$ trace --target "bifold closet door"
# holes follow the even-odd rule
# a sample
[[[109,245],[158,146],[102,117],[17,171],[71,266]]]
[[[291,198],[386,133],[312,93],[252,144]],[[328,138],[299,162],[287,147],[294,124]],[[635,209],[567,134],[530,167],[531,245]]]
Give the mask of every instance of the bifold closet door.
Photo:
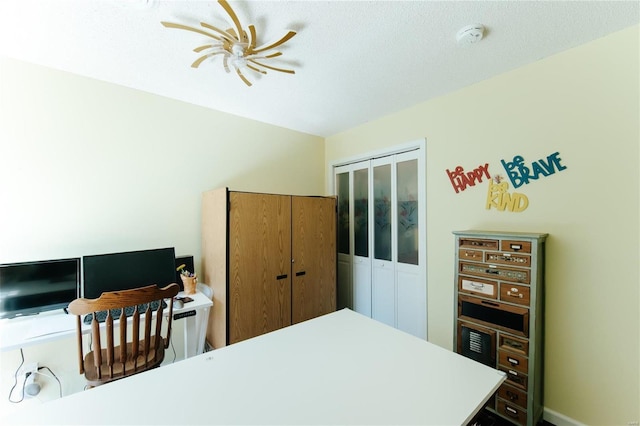
[[[338,282],[343,303],[358,312],[419,337],[426,339],[427,334],[426,319],[426,246],[424,168],[421,164],[419,150],[412,150],[335,167],[336,193],[338,197],[338,255],[339,269]]]
[[[372,311],[370,231],[372,220],[372,210],[370,206],[370,161],[368,160],[335,168],[336,188],[336,193],[338,197],[338,230],[337,234],[338,244],[338,309],[347,307],[371,318]]]
[[[292,256],[291,260],[292,282],[292,323],[296,323],[335,311],[336,304],[336,198],[292,196]]]
[[[229,256],[228,323],[229,343],[233,343],[291,325],[291,196],[253,193],[229,192]]]
[[[392,224],[395,216],[394,194],[395,182],[395,176],[392,163],[393,157],[384,157],[371,161],[373,178],[372,185],[373,211],[373,255],[371,272],[372,276],[372,318],[385,323],[396,328],[396,292],[394,254],[395,229]]]

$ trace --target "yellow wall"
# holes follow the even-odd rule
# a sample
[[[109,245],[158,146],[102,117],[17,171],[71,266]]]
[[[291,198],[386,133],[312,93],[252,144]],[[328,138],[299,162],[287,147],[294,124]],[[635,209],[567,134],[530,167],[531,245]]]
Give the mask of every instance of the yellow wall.
[[[486,229],[548,233],[546,267],[545,407],[575,420],[594,425],[626,424],[640,420],[640,340],[639,216],[639,144],[640,138],[639,35],[638,26],[615,34],[339,134],[326,139],[326,168],[333,162],[425,137],[427,141],[427,210],[428,324],[429,340],[447,348],[453,347],[453,282],[454,260],[453,230]],[[510,191],[526,194],[530,206],[521,213],[485,209],[487,186],[483,183],[456,194],[445,171],[462,165],[467,171],[488,162],[490,174],[507,176],[499,160],[511,161],[518,154],[528,163],[558,152],[566,169]]]
[[[2,214],[0,225],[0,263],[168,246],[175,246],[177,254],[193,254],[199,264],[200,246],[200,199],[203,191],[223,186],[237,190],[308,194],[324,194],[323,139],[146,93],[0,57],[0,203]]]

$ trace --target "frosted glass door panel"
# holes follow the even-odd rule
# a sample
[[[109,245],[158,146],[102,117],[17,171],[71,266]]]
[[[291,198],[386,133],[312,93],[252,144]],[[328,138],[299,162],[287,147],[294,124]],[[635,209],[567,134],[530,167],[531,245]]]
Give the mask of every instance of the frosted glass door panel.
[[[397,163],[396,181],[397,187],[397,244],[398,262],[418,265],[419,249],[418,251],[419,241],[418,234],[419,230],[418,211],[418,176],[417,159]]]
[[[338,222],[337,239],[338,253],[349,254],[350,252],[350,241],[349,237],[350,231],[350,185],[349,172],[336,174],[336,181],[338,201]]]
[[[355,170],[353,174],[354,210],[354,216],[353,220],[354,228],[354,256],[369,257],[369,252],[369,171],[367,167],[366,169]]]
[[[391,173],[391,164],[384,164],[379,166],[374,167],[374,183],[373,187],[374,207],[374,258],[382,260],[391,261],[392,257],[391,233],[392,231],[391,224],[392,206],[391,202],[392,196]]]

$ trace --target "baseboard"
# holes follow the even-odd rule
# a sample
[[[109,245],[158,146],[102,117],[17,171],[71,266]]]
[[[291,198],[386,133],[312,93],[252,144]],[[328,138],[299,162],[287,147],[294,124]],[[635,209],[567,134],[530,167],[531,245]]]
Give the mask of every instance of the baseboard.
[[[543,419],[548,422],[556,426],[585,426],[584,424],[579,422],[576,420],[545,407],[543,414]]]

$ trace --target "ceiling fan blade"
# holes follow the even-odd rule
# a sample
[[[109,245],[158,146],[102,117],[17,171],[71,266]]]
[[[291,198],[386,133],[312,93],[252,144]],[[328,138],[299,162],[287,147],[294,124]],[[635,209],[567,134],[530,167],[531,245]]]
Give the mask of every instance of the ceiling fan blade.
[[[213,48],[217,46],[210,44],[209,45],[205,45],[194,48],[193,51],[198,53],[207,49]]]
[[[282,53],[278,51],[273,53],[272,53],[268,55],[263,56],[260,58],[265,58],[267,59],[277,57],[282,55]]]
[[[194,68],[198,68],[201,63],[211,55],[204,55],[200,57],[197,60],[192,63],[191,67]]]
[[[239,77],[244,81],[247,86],[252,86],[252,83],[244,76],[240,70],[241,69],[236,68],[236,71]]]
[[[224,38],[230,42],[240,41],[235,36],[235,34],[222,30],[212,25],[208,24],[204,22],[200,22],[201,26],[214,31],[218,33]]]
[[[198,33],[217,40],[222,40],[222,38],[218,36],[199,29],[181,24],[179,24],[168,22],[162,21],[161,24],[166,27],[168,28],[172,28],[181,29]]]
[[[223,54],[227,53],[223,50],[219,51],[218,51],[211,53],[209,53],[200,57],[195,61],[193,63],[190,67],[197,68],[198,68],[201,63],[206,59],[214,56],[216,55]]]
[[[248,28],[249,28],[250,38],[249,42],[248,51],[251,52],[255,47],[256,42],[257,38],[256,31],[255,27],[253,25],[249,25]]]
[[[258,48],[248,51],[248,54],[253,54],[274,48],[281,45],[297,34],[293,31],[289,31],[288,33],[279,40],[271,44],[263,46],[261,46]]]
[[[250,62],[261,67],[269,69],[276,71],[292,74],[295,74],[295,71],[286,69],[278,68],[274,67],[258,62],[253,59],[248,59],[248,62]]]
[[[218,0],[218,2],[225,10],[231,18],[236,28],[239,39],[238,40],[243,42],[247,42],[246,34],[242,28],[239,20],[237,16],[226,0]]]
[[[249,64],[247,64],[247,68],[248,68],[256,72],[266,75],[267,73],[266,71],[258,69],[258,68],[253,66]]]

